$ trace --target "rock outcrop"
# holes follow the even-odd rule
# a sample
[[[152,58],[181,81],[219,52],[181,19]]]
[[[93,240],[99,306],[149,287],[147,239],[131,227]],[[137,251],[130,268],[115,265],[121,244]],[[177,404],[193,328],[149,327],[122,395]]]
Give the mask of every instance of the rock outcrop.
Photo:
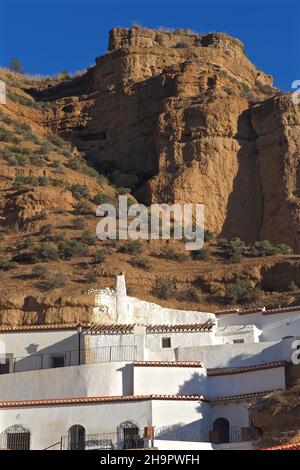
[[[57,86],[34,92],[39,99],[57,100],[55,116],[46,123],[53,131],[61,133],[89,155],[110,176],[117,186],[130,187],[141,202],[185,202],[204,203],[206,208],[206,227],[216,233],[229,238],[235,236],[251,241],[264,237],[275,243],[284,242],[299,250],[299,154],[300,112],[292,102],[289,95],[283,96],[272,85],[272,78],[255,67],[246,56],[240,41],[222,33],[202,35],[182,31],[171,33],[134,27],[113,29],[110,34],[108,53],[96,59],[96,64],[83,76]]]

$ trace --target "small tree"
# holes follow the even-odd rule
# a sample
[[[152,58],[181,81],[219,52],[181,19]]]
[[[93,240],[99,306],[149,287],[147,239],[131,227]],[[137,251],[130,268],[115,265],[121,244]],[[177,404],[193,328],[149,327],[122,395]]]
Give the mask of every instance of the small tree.
[[[25,73],[25,70],[23,69],[22,62],[18,59],[16,58],[12,58],[9,64],[9,70],[16,73],[23,74]]]

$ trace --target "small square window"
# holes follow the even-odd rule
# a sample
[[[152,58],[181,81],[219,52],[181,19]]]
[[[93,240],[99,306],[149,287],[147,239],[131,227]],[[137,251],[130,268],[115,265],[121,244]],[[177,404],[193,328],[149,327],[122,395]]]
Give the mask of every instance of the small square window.
[[[164,337],[166,338],[162,338],[162,348],[171,348],[171,338],[169,337]]]
[[[52,355],[51,358],[51,368],[55,368],[64,367],[65,365],[65,356],[63,355]]]
[[[244,339],[235,339],[237,340],[233,340],[233,344],[243,344],[244,343]]]

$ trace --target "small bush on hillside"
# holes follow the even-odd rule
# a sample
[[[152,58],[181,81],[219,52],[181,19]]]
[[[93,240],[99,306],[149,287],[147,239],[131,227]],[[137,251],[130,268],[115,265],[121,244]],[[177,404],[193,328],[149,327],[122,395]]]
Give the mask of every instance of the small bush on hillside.
[[[51,178],[50,181],[51,186],[55,187],[59,187],[63,185],[63,180],[55,178]]]
[[[77,230],[83,230],[85,227],[86,223],[84,218],[74,218],[72,222],[73,228]]]
[[[52,148],[52,146],[47,142],[42,142],[42,143],[39,148],[38,152],[40,155],[47,156],[51,152]]]
[[[179,293],[177,297],[179,301],[191,302],[195,303],[199,302],[200,298],[198,291],[195,288],[191,287],[186,290]]]
[[[75,213],[81,215],[88,215],[92,214],[94,215],[95,213],[92,205],[86,201],[80,201],[75,207]]]
[[[179,261],[183,261],[187,259],[187,256],[183,253],[174,249],[173,247],[169,246],[167,246],[160,251],[159,256],[160,257],[171,260],[181,262]]]
[[[194,260],[204,260],[210,257],[210,253],[209,252],[206,248],[203,248],[199,250],[195,250],[191,251],[191,255]]]
[[[2,116],[1,117],[2,120],[5,124],[9,125],[13,124],[14,120],[9,116],[8,115],[4,115]]]
[[[40,168],[44,166],[45,165],[45,161],[40,157],[36,155],[32,155],[28,158],[30,159],[30,163],[35,166]]]
[[[3,271],[8,271],[15,268],[17,266],[17,262],[5,260],[4,258],[0,257],[0,272]]]
[[[106,252],[103,250],[98,250],[92,254],[92,259],[95,264],[102,263],[105,261],[106,256]]]
[[[10,142],[16,144],[20,142],[20,140],[14,133],[10,131],[0,127],[0,141],[5,142]]]
[[[64,140],[64,139],[59,136],[55,135],[48,135],[47,138],[49,142],[59,148],[64,148],[69,146],[69,143]]]
[[[292,249],[288,246],[284,244],[276,245],[272,245],[268,240],[264,240],[262,241],[256,241],[253,247],[251,247],[250,252],[250,256],[257,257],[270,256],[278,254],[287,254],[292,253]]]
[[[45,262],[49,260],[57,260],[59,257],[58,251],[56,247],[48,244],[49,243],[42,243],[33,249],[32,254],[35,259],[41,261]]]
[[[95,204],[99,205],[111,202],[111,197],[106,194],[100,193],[96,195],[93,200],[95,203]]]
[[[45,266],[41,265],[38,265],[34,266],[31,273],[32,277],[41,279],[45,279],[48,273],[48,269]]]
[[[142,242],[139,240],[129,240],[123,244],[118,250],[118,252],[123,253],[130,254],[134,255],[139,254],[142,252],[143,246]]]
[[[207,229],[205,229],[204,232],[204,241],[206,241],[206,242],[214,239],[215,238],[214,234],[211,230]]]
[[[41,227],[40,232],[41,234],[46,235],[50,234],[53,228],[53,225],[51,224],[46,224]]]
[[[227,250],[228,255],[231,261],[235,262],[239,262],[244,255],[245,253],[246,246],[244,241],[237,237],[230,241]]]
[[[73,195],[76,199],[88,199],[90,196],[89,191],[87,187],[79,184],[75,184],[68,186],[68,188],[72,193]]]
[[[256,300],[261,296],[261,291],[259,287],[253,287],[250,279],[248,278],[242,279],[238,277],[234,282],[227,286],[226,291],[225,300],[230,303],[240,303],[251,302]]]
[[[147,258],[137,256],[133,258],[132,258],[130,262],[132,266],[148,271],[151,269],[151,264]]]
[[[91,246],[95,245],[96,241],[96,234],[94,234],[88,231],[84,231],[81,236],[81,239],[82,243],[87,244],[85,245]]]
[[[98,279],[97,273],[94,271],[88,271],[85,276],[85,279],[86,283],[91,284],[93,284],[97,282],[97,277]]]
[[[173,292],[172,283],[169,279],[157,278],[156,279],[155,284],[152,290],[153,295],[161,299],[165,299],[166,300],[170,298]]]
[[[70,259],[74,257],[80,257],[87,256],[89,252],[87,246],[85,245],[81,242],[76,240],[71,240],[67,239],[60,242],[58,247],[60,256],[62,259],[66,259],[66,260]]]
[[[61,272],[58,272],[53,274],[45,281],[44,286],[47,290],[50,290],[56,288],[61,288],[65,286],[67,281],[67,278],[65,274]]]

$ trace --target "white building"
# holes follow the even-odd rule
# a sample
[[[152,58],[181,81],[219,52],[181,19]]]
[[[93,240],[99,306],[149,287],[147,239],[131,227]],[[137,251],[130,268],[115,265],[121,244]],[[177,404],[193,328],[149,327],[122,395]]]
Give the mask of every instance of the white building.
[[[2,360],[0,380],[0,448],[35,449],[99,449],[145,447],[151,444],[160,449],[216,449],[225,448],[242,449],[251,448],[253,433],[249,419],[248,407],[252,400],[276,390],[286,389],[286,365],[291,361],[292,345],[300,331],[300,308],[248,311],[225,311],[214,314],[193,311],[187,312],[165,308],[127,296],[124,276],[118,276],[116,292],[106,289],[96,292],[93,323],[86,325],[34,325],[0,328],[0,343],[6,349]]]

